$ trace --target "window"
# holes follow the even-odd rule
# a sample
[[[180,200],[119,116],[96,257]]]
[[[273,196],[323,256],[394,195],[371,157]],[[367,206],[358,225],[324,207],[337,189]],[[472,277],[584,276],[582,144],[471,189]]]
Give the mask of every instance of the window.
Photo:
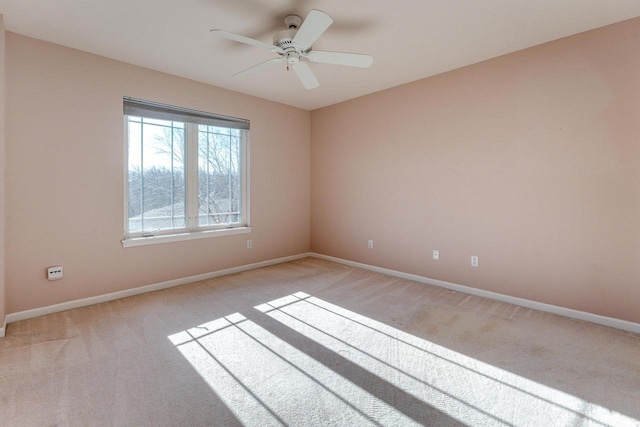
[[[127,176],[126,185],[125,246],[248,231],[247,160],[249,129],[249,121],[128,98],[124,98],[125,130],[127,145]]]

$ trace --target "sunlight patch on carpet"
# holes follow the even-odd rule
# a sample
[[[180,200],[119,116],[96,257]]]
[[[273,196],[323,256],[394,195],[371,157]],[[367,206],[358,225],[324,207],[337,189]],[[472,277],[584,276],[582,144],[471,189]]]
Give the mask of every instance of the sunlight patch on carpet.
[[[238,313],[230,315],[169,336],[170,340],[243,425],[408,425],[420,425],[392,407]]]
[[[255,307],[260,311],[404,391],[467,425],[550,425],[639,426],[639,421],[617,412],[453,351],[307,294],[301,292]]]

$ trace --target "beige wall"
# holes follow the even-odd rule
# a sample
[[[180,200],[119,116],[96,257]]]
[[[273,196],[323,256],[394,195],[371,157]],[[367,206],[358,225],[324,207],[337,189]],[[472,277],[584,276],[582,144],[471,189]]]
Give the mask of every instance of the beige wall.
[[[255,262],[306,252],[310,249],[310,113],[305,111],[88,54],[7,32],[7,227],[6,231],[7,309],[10,313]],[[128,96],[251,119],[251,216],[254,232],[248,234],[122,249],[124,218],[124,157],[122,96]],[[49,283],[45,277],[46,266],[64,265],[65,278]],[[246,249],[245,240],[253,239],[253,249]]]
[[[296,109],[9,33],[6,37],[6,187],[0,173],[0,213],[6,211],[5,259],[7,313],[39,307],[312,250],[326,254],[524,298],[633,321],[640,322],[640,270],[634,266],[640,254],[640,58],[633,54],[640,43],[640,20],[635,19],[309,113]],[[251,119],[251,202],[253,234],[122,249],[124,160],[121,96],[129,96]],[[65,279],[55,282],[45,280],[45,267],[59,264],[65,267]],[[469,267],[469,255],[480,256],[480,269]],[[431,249],[441,250],[441,261],[431,261]],[[376,241],[374,250],[365,249],[368,238]],[[4,308],[0,273],[0,315]],[[247,237],[254,241],[254,249],[244,247]],[[4,142],[0,131],[0,162]]]
[[[0,329],[4,326],[6,312],[5,307],[6,300],[5,295],[5,169],[5,74],[5,37],[4,18],[0,13]]]
[[[640,226],[640,54],[640,18],[561,40],[312,112],[312,251],[551,304],[640,323]],[[480,268],[470,268],[470,255],[479,255]],[[441,261],[431,261],[431,249],[440,249]],[[367,250],[367,239],[374,239],[375,249]]]

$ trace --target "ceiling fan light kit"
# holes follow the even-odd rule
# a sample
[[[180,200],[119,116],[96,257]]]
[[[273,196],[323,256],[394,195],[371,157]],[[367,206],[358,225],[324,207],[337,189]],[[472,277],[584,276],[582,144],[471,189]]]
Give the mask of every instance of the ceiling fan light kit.
[[[304,21],[298,15],[287,15],[284,20],[285,24],[288,28],[275,34],[273,38],[273,45],[257,40],[218,29],[211,30],[212,34],[231,40],[268,50],[277,54],[279,58],[273,58],[236,73],[233,77],[242,77],[254,73],[273,64],[287,62],[287,70],[292,69],[306,89],[312,89],[319,86],[318,80],[306,61],[364,68],[368,68],[373,62],[373,56],[365,54],[349,53],[326,51],[312,51],[312,45],[326,30],[333,22],[332,18],[324,12],[313,9]]]

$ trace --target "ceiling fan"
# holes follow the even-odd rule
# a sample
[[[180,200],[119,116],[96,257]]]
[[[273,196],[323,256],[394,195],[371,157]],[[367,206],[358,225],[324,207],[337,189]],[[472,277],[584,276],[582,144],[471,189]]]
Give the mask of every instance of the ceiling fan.
[[[313,9],[304,21],[298,15],[289,15],[285,17],[284,21],[288,28],[275,34],[272,44],[218,29],[211,30],[212,34],[231,40],[267,50],[276,53],[279,57],[270,59],[235,74],[234,77],[242,77],[260,70],[273,64],[286,62],[287,70],[292,69],[307,90],[320,86],[318,81],[305,59],[313,62],[367,68],[373,63],[372,55],[362,54],[312,50],[312,45],[334,21],[325,12]]]

